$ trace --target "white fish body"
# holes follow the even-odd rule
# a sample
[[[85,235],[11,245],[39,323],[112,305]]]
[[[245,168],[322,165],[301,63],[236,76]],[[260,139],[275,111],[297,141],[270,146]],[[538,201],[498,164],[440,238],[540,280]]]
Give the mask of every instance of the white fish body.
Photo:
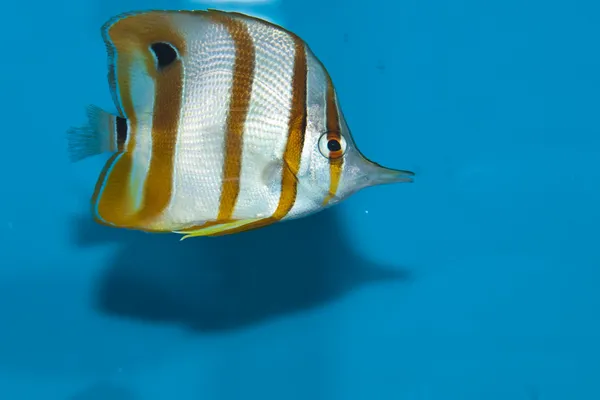
[[[336,203],[362,188],[384,183],[412,181],[412,172],[385,168],[368,160],[358,151],[339,106],[334,87],[328,72],[302,39],[277,25],[243,14],[209,10],[205,11],[142,11],[118,15],[107,22],[102,30],[109,56],[109,84],[119,115],[115,116],[92,106],[88,109],[89,125],[69,130],[69,145],[73,161],[106,151],[113,152],[98,180],[92,200],[92,213],[99,223],[118,227],[158,232],[177,232],[192,236],[229,234],[311,214]]]

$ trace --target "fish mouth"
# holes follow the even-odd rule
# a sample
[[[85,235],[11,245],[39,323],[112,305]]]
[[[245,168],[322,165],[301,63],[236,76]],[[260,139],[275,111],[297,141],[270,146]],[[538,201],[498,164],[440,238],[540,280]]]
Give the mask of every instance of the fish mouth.
[[[366,168],[365,176],[369,186],[398,183],[413,183],[415,174],[413,171],[408,170],[394,169],[382,166],[382,165],[369,161]]]
[[[371,180],[378,184],[404,183],[413,183],[415,174],[414,172],[407,170],[400,170],[385,168],[382,167],[374,179]]]

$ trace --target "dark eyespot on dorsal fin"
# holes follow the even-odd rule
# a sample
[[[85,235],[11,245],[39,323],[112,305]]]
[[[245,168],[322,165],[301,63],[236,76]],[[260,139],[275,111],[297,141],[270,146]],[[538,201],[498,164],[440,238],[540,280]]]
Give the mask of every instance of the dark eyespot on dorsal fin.
[[[158,70],[161,70],[167,67],[177,60],[178,56],[177,50],[172,44],[164,42],[153,43],[150,47],[150,49],[153,53],[155,58]]]

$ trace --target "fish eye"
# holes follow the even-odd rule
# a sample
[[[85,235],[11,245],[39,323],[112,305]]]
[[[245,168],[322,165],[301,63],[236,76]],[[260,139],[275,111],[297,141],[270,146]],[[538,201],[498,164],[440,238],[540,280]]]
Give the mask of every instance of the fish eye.
[[[344,138],[339,132],[327,132],[322,135],[319,139],[319,150],[323,156],[329,159],[336,159],[341,157],[345,154],[347,146],[346,140]]]

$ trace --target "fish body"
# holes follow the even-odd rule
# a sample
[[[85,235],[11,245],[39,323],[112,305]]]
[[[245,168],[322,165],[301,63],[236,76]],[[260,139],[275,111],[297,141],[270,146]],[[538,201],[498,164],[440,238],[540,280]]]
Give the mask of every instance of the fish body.
[[[244,14],[211,10],[185,11],[151,10],[120,14],[110,19],[101,29],[108,55],[108,79],[117,114],[112,114],[94,106],[88,106],[88,125],[68,130],[69,157],[74,161],[105,152],[112,153],[98,179],[92,199],[92,214],[97,222],[111,226],[154,232],[175,232],[189,236],[210,236],[234,233],[312,214],[337,203],[363,188],[385,183],[412,181],[412,172],[385,168],[365,158],[356,147],[340,107],[333,83],[326,69],[304,41],[292,32],[269,22]]]

